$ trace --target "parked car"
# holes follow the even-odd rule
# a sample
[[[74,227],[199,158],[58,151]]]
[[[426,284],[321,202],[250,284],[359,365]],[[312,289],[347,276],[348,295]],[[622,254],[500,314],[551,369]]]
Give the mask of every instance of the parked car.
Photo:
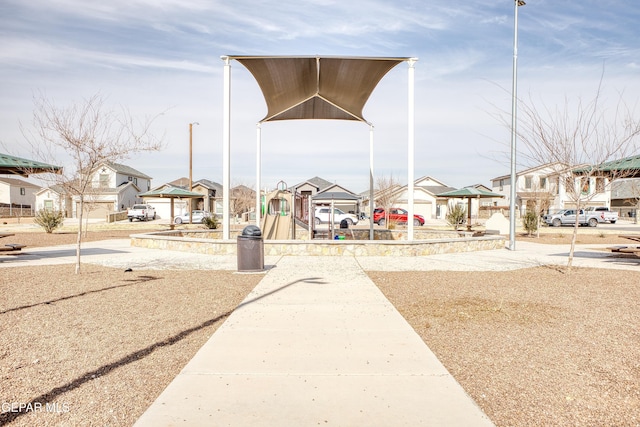
[[[390,208],[389,214],[385,216],[385,210],[381,208],[374,209],[373,221],[377,224],[383,226],[386,224],[387,219],[392,222],[406,224],[408,219],[408,213],[405,209],[399,208]],[[414,213],[413,220],[413,225],[420,226],[424,225],[425,221],[424,217],[420,215]]]
[[[211,213],[206,211],[200,210],[193,210],[192,213],[192,223],[201,223],[205,217],[210,217]],[[189,214],[190,213],[186,212],[181,215],[174,217],[174,223],[176,224],[189,223]]]
[[[596,227],[602,218],[604,217],[602,212],[585,212],[582,208],[577,216],[575,209],[564,209],[555,213],[544,215],[543,219],[547,225],[558,227],[562,225],[574,225],[577,218],[580,225],[587,225],[591,227]]]
[[[605,206],[592,206],[585,209],[586,212],[598,212],[602,214],[598,218],[598,222],[609,222],[614,225],[617,221],[619,216],[617,212],[609,210],[609,208]]]
[[[138,204],[131,207],[127,212],[127,216],[130,223],[133,219],[137,219],[140,221],[156,220],[156,213],[155,209],[151,205],[143,204]]]
[[[355,214],[346,213],[341,210],[337,208],[334,208],[334,224],[339,224],[343,220],[345,220],[349,226],[354,225],[358,223],[358,218]],[[318,225],[322,223],[330,223],[331,209],[330,207],[318,207],[315,211],[315,224]]]

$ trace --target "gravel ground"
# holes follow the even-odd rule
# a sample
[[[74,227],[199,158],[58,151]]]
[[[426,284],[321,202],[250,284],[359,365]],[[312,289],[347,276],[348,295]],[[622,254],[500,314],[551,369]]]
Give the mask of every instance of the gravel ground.
[[[241,275],[228,272],[194,271],[137,271],[129,273],[104,267],[84,265],[82,275],[76,276],[72,265],[5,268],[0,269],[0,393],[1,404],[0,425],[13,420],[11,425],[24,426],[67,425],[130,426],[140,416],[257,283],[262,275]],[[7,412],[12,404],[26,404],[32,402],[32,411],[24,413]]]
[[[542,268],[505,272],[369,272],[370,276],[471,396],[498,426],[640,426],[640,315],[636,306],[640,298],[640,271],[574,269],[569,275],[558,268]],[[73,266],[0,268],[0,401],[4,404],[33,402],[34,412],[0,414],[0,425],[12,420],[11,426],[70,425],[131,426],[263,276],[206,271],[136,271],[132,273],[86,264],[80,277],[73,274]],[[12,239],[32,247],[75,242],[75,233],[17,233]],[[579,235],[579,243],[630,243],[613,235]],[[126,237],[132,230],[108,230],[89,234],[88,240]],[[545,243],[569,243],[570,237],[551,232],[534,241]]]
[[[370,276],[463,387],[497,426],[640,426],[640,315],[637,304],[640,299],[640,271],[603,271],[595,269],[574,269],[568,274],[554,268],[538,268],[508,272],[411,272],[393,273],[369,272]]]

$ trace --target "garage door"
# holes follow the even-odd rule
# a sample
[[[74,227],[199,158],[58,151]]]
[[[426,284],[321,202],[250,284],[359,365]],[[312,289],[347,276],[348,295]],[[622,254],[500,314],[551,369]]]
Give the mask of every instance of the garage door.
[[[421,215],[427,220],[432,219],[432,204],[429,202],[420,202],[416,201],[414,204],[414,214]],[[408,210],[408,204],[400,204],[396,206],[401,207]]]
[[[83,217],[87,217],[91,219],[102,219],[106,220],[108,214],[113,212],[113,202],[97,202],[89,205],[89,209],[87,212],[87,207],[85,203],[85,212]],[[76,212],[78,212],[79,207],[79,203],[76,203]]]

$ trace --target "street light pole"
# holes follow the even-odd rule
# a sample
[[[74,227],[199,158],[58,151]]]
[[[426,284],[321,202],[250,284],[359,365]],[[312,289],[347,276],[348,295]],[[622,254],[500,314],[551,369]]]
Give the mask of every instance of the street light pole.
[[[511,136],[511,152],[510,193],[510,198],[509,221],[510,225],[509,236],[509,250],[516,250],[515,241],[515,227],[516,183],[516,141],[517,133],[516,129],[517,123],[517,57],[518,35],[518,7],[526,5],[524,0],[514,0],[514,36],[513,59],[512,92],[512,113]]]
[[[192,192],[193,187],[192,172],[193,166],[193,162],[192,133],[193,125],[199,125],[199,122],[193,122],[189,124],[189,191]],[[189,223],[192,224],[192,203],[193,199],[189,197]]]

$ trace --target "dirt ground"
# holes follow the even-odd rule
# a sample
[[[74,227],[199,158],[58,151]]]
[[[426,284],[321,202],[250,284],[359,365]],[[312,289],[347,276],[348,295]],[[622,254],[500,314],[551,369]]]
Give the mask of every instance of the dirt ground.
[[[506,272],[367,272],[374,281],[488,416],[499,426],[640,426],[640,313],[636,307],[640,297],[640,262],[638,271],[574,269],[569,274],[554,266]],[[0,268],[0,400],[4,403],[32,403],[32,412],[1,412],[0,425],[8,422],[13,426],[70,425],[131,426],[262,277],[258,275],[240,275],[222,271],[124,271],[89,265],[76,277],[71,266]],[[76,233],[66,231],[50,234],[31,231],[10,237],[30,247],[75,243]],[[579,236],[579,243],[629,244],[615,235],[594,234]],[[86,240],[126,238],[132,230],[90,231]],[[540,239],[518,236],[518,240],[565,244],[570,242],[569,236],[553,232]],[[37,404],[55,411],[35,410]]]

